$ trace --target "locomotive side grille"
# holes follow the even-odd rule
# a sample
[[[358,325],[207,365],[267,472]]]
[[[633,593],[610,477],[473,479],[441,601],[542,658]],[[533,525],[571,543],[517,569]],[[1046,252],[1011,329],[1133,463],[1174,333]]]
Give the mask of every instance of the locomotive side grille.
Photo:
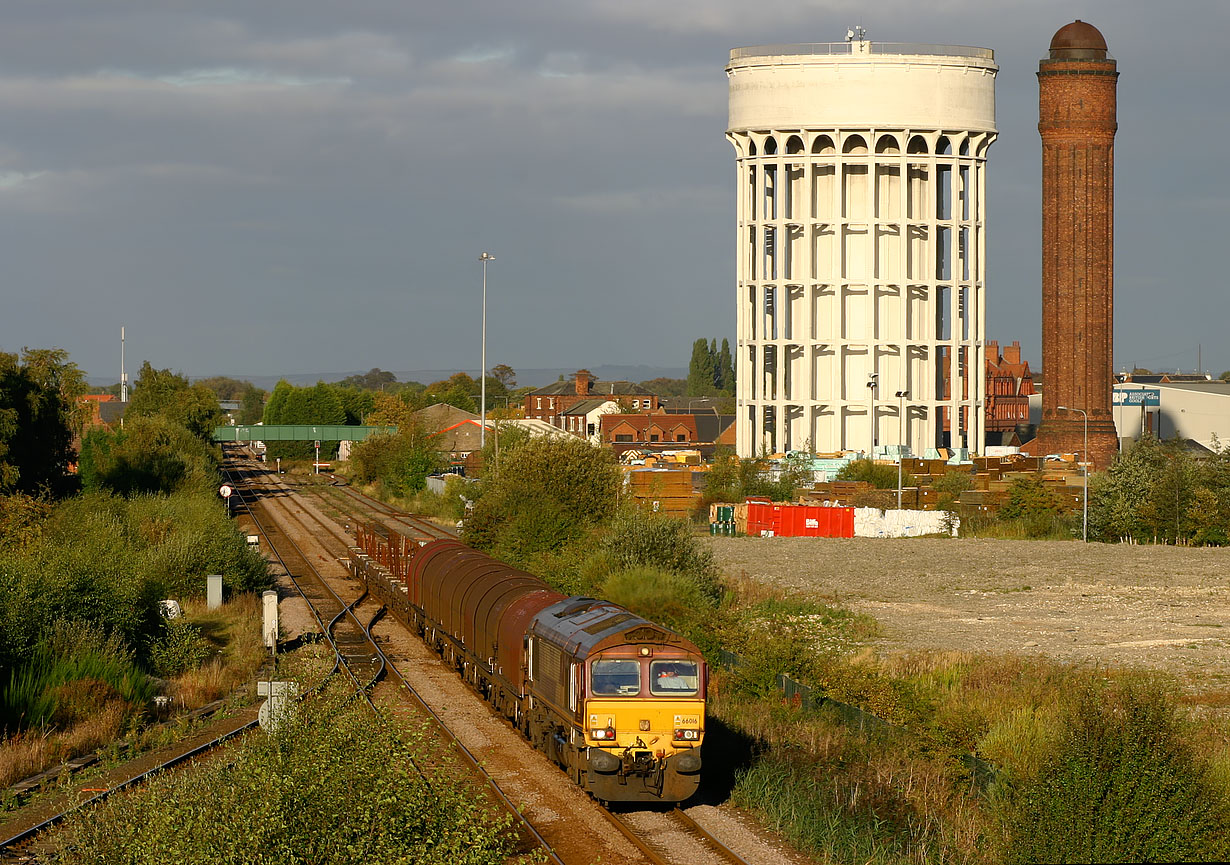
[[[566,684],[567,680],[563,654],[558,647],[539,638],[535,638],[534,665],[534,679],[539,693],[558,706],[564,706],[566,699]]]

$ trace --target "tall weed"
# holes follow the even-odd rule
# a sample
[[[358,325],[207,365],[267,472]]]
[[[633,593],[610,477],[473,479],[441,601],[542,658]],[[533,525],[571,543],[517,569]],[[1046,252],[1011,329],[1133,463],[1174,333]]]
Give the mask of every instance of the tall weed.
[[[1067,722],[1069,729],[1060,746],[1035,779],[1004,799],[1005,859],[1011,862],[1052,861],[1137,862],[1144,861],[1223,861],[1230,857],[1230,805],[1206,762],[1192,751],[1188,732],[1178,717],[1172,695],[1155,680],[1121,681],[1105,691],[1087,687]]]

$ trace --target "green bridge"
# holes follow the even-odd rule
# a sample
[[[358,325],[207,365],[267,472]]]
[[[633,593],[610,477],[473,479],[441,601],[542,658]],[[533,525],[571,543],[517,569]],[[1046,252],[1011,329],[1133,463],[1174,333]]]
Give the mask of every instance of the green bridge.
[[[374,434],[395,434],[398,428],[394,426],[320,425],[242,425],[238,426],[220,426],[215,429],[212,438],[214,442],[243,441],[363,441]]]

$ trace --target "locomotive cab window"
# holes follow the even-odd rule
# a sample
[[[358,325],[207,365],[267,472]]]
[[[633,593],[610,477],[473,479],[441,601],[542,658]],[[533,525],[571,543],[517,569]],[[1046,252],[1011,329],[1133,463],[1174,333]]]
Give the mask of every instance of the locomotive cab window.
[[[679,660],[652,661],[650,666],[651,674],[651,692],[656,695],[680,696],[697,694],[699,687],[699,673],[698,666],[695,662]]]
[[[591,693],[598,696],[624,696],[635,695],[640,692],[640,661],[631,659],[598,659],[591,664]]]

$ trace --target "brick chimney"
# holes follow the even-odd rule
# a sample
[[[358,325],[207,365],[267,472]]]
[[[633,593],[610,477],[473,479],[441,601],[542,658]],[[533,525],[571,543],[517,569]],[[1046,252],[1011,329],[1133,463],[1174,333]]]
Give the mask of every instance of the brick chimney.
[[[993,364],[998,365],[1001,359],[999,348],[998,340],[987,340],[985,354],[987,361]]]
[[[576,372],[575,377],[575,391],[577,395],[584,396],[588,396],[591,392],[595,378],[588,370],[582,369]]]
[[[1004,362],[1010,364],[1020,364],[1021,351],[1019,341],[1014,341],[1011,345],[1004,348],[1003,354]]]

